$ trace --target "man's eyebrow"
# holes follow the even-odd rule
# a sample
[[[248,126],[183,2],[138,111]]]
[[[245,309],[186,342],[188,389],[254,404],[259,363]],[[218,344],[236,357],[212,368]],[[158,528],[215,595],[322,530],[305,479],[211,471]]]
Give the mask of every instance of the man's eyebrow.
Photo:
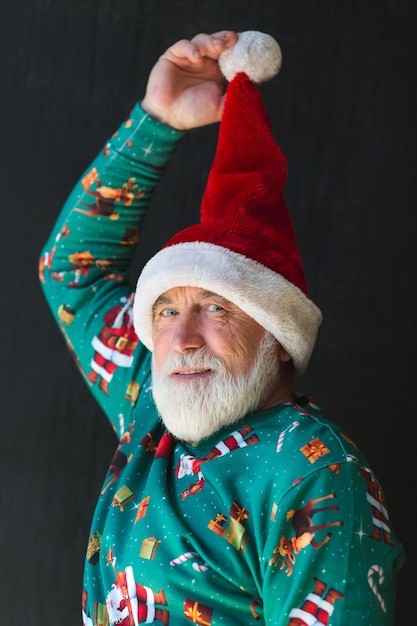
[[[157,298],[152,307],[152,313],[154,314],[157,308],[161,306],[166,306],[172,304],[173,300],[169,297],[165,295],[162,295]],[[205,291],[201,293],[201,299],[206,299],[215,298],[222,302],[231,304],[228,299],[220,295],[215,292],[209,291]]]
[[[203,299],[208,299],[213,298],[222,302],[226,304],[232,305],[231,301],[226,298],[223,296],[215,292],[210,291],[206,291],[201,294]]]
[[[152,313],[154,313],[157,308],[162,305],[167,305],[173,302],[172,301],[172,300],[166,296],[162,295],[157,298],[152,307]]]

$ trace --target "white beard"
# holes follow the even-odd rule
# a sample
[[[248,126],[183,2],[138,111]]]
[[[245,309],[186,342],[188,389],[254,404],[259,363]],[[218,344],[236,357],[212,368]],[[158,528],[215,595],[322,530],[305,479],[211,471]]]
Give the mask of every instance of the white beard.
[[[258,408],[266,399],[278,381],[279,363],[276,340],[270,333],[266,332],[259,346],[255,362],[247,374],[232,375],[227,369],[223,361],[219,358],[206,353],[204,349],[195,351],[186,356],[174,352],[169,356],[162,369],[158,372],[153,359],[152,364],[153,381],[152,386],[153,397],[166,428],[177,438],[191,442],[197,442],[208,437],[226,425],[232,425],[244,416]],[[184,383],[176,382],[169,373],[183,367],[211,369],[213,373],[209,379],[197,379]]]

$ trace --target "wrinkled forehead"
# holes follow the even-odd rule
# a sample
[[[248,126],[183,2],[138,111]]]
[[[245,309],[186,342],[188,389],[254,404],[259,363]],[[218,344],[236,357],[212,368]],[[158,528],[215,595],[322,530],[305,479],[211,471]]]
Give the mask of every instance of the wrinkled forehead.
[[[159,304],[168,304],[178,300],[187,300],[206,301],[211,299],[215,299],[223,302],[231,306],[240,307],[224,296],[216,292],[202,287],[194,286],[186,286],[183,285],[179,286],[173,287],[165,291],[157,297],[153,305],[153,308]]]

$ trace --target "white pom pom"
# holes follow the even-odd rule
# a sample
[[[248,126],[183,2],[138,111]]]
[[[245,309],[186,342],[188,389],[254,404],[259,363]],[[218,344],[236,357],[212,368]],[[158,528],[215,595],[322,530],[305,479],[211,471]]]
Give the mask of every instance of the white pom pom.
[[[256,31],[245,31],[239,34],[239,38],[235,45],[225,50],[220,56],[218,62],[221,70],[226,79],[230,82],[237,73],[242,72],[246,73],[250,80],[258,84],[271,79],[279,72],[282,62],[282,55],[280,47],[276,40],[271,35]]]

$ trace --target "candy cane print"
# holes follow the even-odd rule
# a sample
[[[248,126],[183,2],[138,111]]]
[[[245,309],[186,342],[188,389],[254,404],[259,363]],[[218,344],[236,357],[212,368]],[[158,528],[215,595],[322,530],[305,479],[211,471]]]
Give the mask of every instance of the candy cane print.
[[[199,557],[198,553],[190,551],[182,554],[176,558],[170,561],[170,566],[175,566],[184,562],[192,558]]]
[[[379,601],[383,611],[386,612],[386,605],[384,600],[378,590],[375,582],[373,578],[374,573],[379,574],[378,583],[382,584],[384,580],[384,572],[382,567],[378,565],[374,565],[369,568],[367,576],[368,583],[372,591]]]
[[[192,551],[183,553],[176,558],[170,561],[170,565],[173,566],[183,563],[193,558],[199,558],[199,554]],[[193,563],[192,566],[195,570],[199,572],[203,572],[209,569],[209,565],[203,562],[201,563]]]
[[[199,572],[204,572],[208,570],[209,569],[209,565],[206,563],[198,563],[194,562],[192,565],[193,569]]]
[[[278,453],[281,451],[286,433],[291,431],[297,427],[298,425],[299,427],[299,423],[298,421],[294,421],[293,423],[281,432],[278,439],[277,444],[276,452]]]
[[[124,415],[121,413],[119,413],[119,423],[120,437],[122,438],[124,434]]]

